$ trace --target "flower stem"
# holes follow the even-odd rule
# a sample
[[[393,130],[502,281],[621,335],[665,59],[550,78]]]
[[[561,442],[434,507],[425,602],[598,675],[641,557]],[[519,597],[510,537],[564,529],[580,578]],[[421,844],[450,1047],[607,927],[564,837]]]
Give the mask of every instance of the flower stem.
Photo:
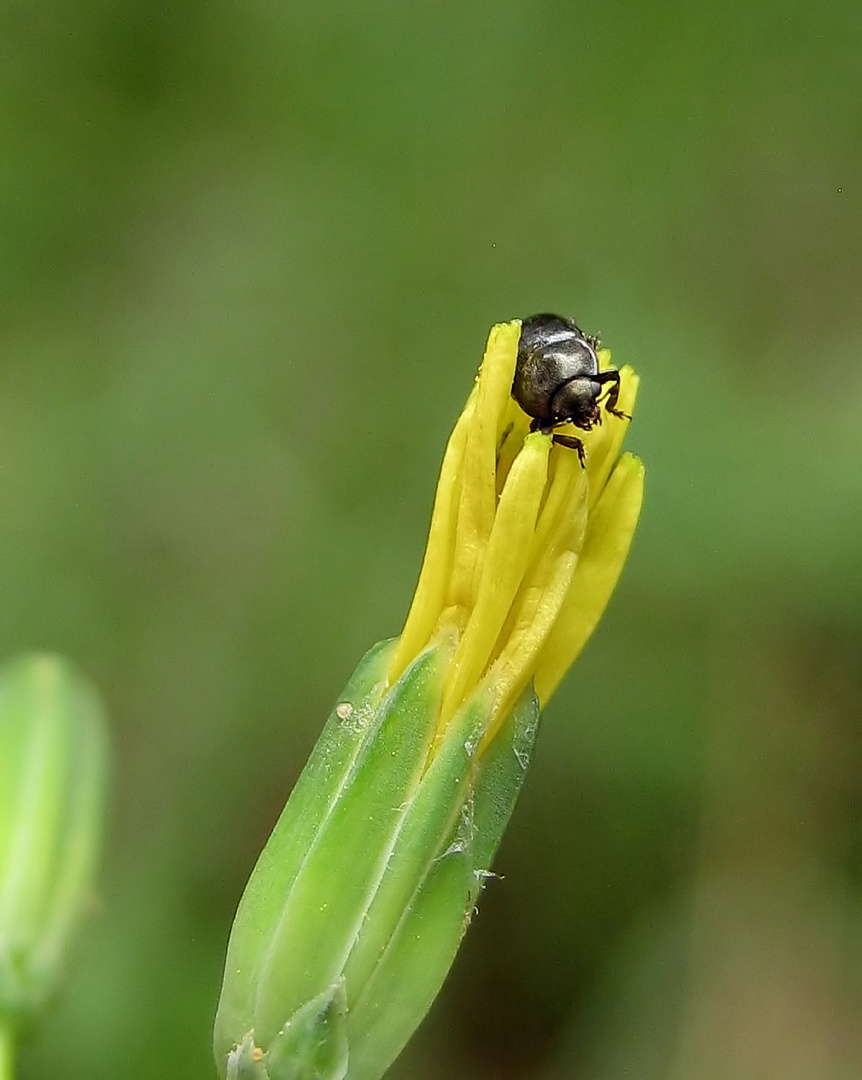
[[[0,1020],[0,1080],[13,1080],[14,1072],[14,1033],[7,1021]]]

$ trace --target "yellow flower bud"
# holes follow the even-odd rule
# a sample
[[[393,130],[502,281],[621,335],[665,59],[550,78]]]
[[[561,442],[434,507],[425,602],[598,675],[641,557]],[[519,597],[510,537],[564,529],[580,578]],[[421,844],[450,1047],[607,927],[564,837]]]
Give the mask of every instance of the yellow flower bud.
[[[215,1055],[222,1077],[239,1080],[379,1080],[424,1016],[451,965],[523,782],[543,706],[593,630],[613,590],[626,558],[642,502],[643,468],[634,457],[619,454],[628,419],[609,415],[590,431],[578,431],[586,459],[532,426],[511,395],[521,329],[518,321],[493,327],[478,379],[448,444],[440,475],[425,560],[401,638],[372,648],[343,692],[249,881],[233,926],[215,1030]],[[637,376],[623,367],[617,409],[631,416],[637,388]],[[599,360],[606,368],[611,355],[600,349]]]

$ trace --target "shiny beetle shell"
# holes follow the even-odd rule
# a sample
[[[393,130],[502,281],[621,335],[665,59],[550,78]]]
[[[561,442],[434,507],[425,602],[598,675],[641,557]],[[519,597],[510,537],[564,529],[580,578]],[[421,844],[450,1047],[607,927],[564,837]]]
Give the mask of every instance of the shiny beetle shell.
[[[610,415],[630,419],[616,408],[620,389],[620,372],[612,368],[600,372],[597,354],[598,340],[582,332],[573,319],[547,313],[527,317],[522,323],[512,394],[516,402],[532,419],[530,430],[551,434],[554,428],[569,422],[583,430],[589,430],[602,421],[599,399],[605,384],[609,385],[605,406]],[[569,435],[554,434],[554,441],[576,450],[584,464],[584,446],[579,438]]]
[[[549,314],[539,314],[523,320],[512,395],[524,411],[538,422],[533,429],[548,430],[568,420],[586,431],[599,421],[598,400],[602,384],[593,377],[600,373],[594,340],[587,337],[571,319]]]

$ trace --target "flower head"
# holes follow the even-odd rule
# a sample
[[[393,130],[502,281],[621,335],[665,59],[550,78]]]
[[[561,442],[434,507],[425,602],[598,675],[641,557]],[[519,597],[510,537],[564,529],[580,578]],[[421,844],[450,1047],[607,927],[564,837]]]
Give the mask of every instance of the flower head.
[[[439,990],[460,943],[524,779],[538,727],[539,712],[591,633],[607,602],[625,560],[641,504],[643,470],[636,458],[618,455],[627,422],[614,416],[583,435],[587,462],[531,426],[511,396],[520,332],[518,321],[492,328],[480,374],[448,444],[443,462],[425,559],[412,606],[400,638],[374,647],[364,658],[335,707],[246,887],[232,930],[215,1030],[215,1059],[227,1080],[378,1080],[418,1025]],[[627,367],[620,372],[619,410],[631,415],[638,379]]]
[[[440,475],[425,558],[413,603],[388,672],[393,682],[434,638],[449,636],[458,640],[445,681],[437,733],[441,735],[470,695],[484,689],[491,697],[484,745],[493,738],[516,700],[532,680],[542,708],[594,630],[622,570],[641,509],[644,466],[632,455],[619,456],[628,421],[612,415],[592,430],[578,433],[586,447],[586,468],[571,449],[553,443],[553,436],[529,431],[529,419],[511,397],[520,333],[519,320],[493,326],[475,386],[449,440]],[[632,415],[639,380],[630,366],[621,369],[619,411]],[[611,352],[599,349],[600,364],[609,366]]]

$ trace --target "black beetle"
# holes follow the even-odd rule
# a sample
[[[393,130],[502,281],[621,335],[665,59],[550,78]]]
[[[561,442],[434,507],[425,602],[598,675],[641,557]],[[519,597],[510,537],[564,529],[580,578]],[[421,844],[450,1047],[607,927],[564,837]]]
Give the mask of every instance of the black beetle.
[[[546,313],[526,317],[522,322],[512,394],[520,407],[533,418],[529,430],[551,434],[554,428],[569,421],[586,432],[602,422],[598,399],[604,385],[610,384],[604,408],[612,415],[626,419],[631,418],[616,408],[620,390],[620,372],[612,368],[600,372],[596,352],[599,342],[597,338],[584,334],[572,318]],[[554,434],[554,441],[577,451],[582,465],[585,460],[582,440],[573,436]]]

